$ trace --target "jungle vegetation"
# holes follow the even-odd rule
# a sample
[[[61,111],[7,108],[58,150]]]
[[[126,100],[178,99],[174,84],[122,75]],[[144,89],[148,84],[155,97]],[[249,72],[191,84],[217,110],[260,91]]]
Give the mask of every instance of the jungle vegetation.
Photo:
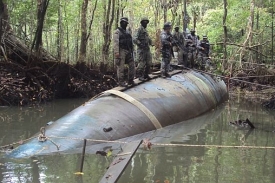
[[[102,62],[112,65],[112,32],[118,25],[119,18],[124,16],[129,17],[131,29],[134,33],[137,28],[142,17],[147,17],[151,20],[148,29],[153,40],[158,41],[157,34],[162,27],[164,22],[169,21],[174,25],[179,25],[183,28],[185,15],[188,29],[194,28],[199,36],[207,35],[214,48],[213,54],[216,59],[225,58],[224,64],[228,63],[232,60],[239,61],[242,67],[242,60],[247,62],[266,63],[273,63],[272,58],[274,54],[273,43],[274,34],[273,30],[274,4],[272,0],[245,0],[241,1],[235,0],[225,0],[221,1],[211,0],[68,0],[58,0],[54,1],[46,0],[1,0],[2,8],[7,9],[1,13],[2,25],[8,23],[14,34],[29,48],[35,47],[34,51],[38,51],[39,47],[42,47],[60,62],[75,63],[78,61],[83,61],[87,63],[97,63]],[[1,34],[2,39],[5,37],[6,29],[2,29]],[[184,12],[186,3],[186,13]]]
[[[150,21],[147,29],[154,42],[155,47],[152,48],[154,63],[160,63],[160,50],[159,35],[165,22],[170,21],[173,26],[178,25],[187,32],[191,29],[195,29],[198,36],[207,35],[212,47],[211,57],[218,67],[215,72],[224,75],[231,75],[236,71],[250,69],[259,63],[268,68],[273,68],[274,58],[274,12],[275,6],[272,0],[186,0],[0,0],[0,62],[3,68],[6,64],[10,68],[16,68],[33,82],[38,83],[36,89],[44,88],[51,83],[56,82],[60,77],[53,78],[54,73],[48,73],[55,68],[55,73],[59,72],[55,65],[62,67],[64,72],[76,73],[88,82],[79,84],[76,76],[70,76],[63,89],[69,87],[79,90],[79,88],[90,90],[91,81],[98,79],[102,82],[102,75],[114,70],[112,44],[112,33],[118,26],[120,17],[128,17],[130,22],[129,28],[134,35],[142,17],[148,17]],[[83,70],[83,64],[90,69],[100,70],[94,75],[99,75],[99,78],[91,78],[85,75],[87,68]],[[114,79],[109,78],[100,85],[94,83],[94,90],[104,85],[104,89],[114,86],[115,82],[106,86],[106,82]],[[43,79],[33,77],[40,74],[49,77]],[[73,68],[67,65],[78,65]],[[72,94],[62,95],[67,97]],[[4,73],[10,73],[6,69]],[[2,73],[1,77],[6,78]]]

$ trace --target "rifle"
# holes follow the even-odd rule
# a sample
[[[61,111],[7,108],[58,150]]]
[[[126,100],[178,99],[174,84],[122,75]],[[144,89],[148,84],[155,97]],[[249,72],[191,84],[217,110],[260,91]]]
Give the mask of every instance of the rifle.
[[[171,41],[173,46],[177,46],[179,48],[185,53],[187,53],[187,51],[188,51],[186,47],[178,42],[178,40],[174,39],[171,35],[170,37]]]

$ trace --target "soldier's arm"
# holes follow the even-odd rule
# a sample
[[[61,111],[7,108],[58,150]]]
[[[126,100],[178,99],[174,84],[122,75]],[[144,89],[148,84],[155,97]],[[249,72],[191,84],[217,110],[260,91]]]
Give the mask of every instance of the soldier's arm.
[[[114,32],[113,39],[113,46],[114,54],[116,58],[119,58],[119,30],[117,30]]]
[[[182,44],[185,44],[185,40],[183,34],[184,33],[180,33],[180,38],[182,42]]]
[[[197,48],[200,50],[204,50],[204,49],[201,44],[201,41],[199,41],[197,45]]]
[[[167,36],[163,34],[161,34],[161,42],[163,46],[171,46],[171,42],[169,41]]]
[[[133,38],[133,43],[137,45],[140,45],[141,43],[139,39],[140,35],[140,28],[139,28],[136,33],[134,37]]]

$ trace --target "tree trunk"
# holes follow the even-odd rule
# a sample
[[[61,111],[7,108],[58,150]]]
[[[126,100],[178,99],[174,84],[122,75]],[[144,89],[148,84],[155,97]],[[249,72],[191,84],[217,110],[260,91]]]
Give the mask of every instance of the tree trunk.
[[[65,52],[63,54],[64,56],[65,61],[68,65],[70,63],[70,59],[71,53],[70,46],[69,31],[70,33],[69,28],[68,17],[67,13],[66,8],[64,8],[64,12],[65,22],[62,26],[65,28],[61,30],[65,30],[63,31],[64,33],[66,28],[66,49],[61,49]],[[65,5],[66,7],[68,2],[66,0]],[[63,45],[65,45],[63,41],[62,44]]]
[[[179,15],[177,13],[179,5],[177,1],[173,2],[172,3],[171,11],[172,15],[172,20],[171,21],[172,25],[175,25],[176,17]],[[177,25],[177,22],[176,23]]]
[[[87,21],[86,16],[87,14],[88,0],[83,0],[81,14],[81,37],[80,48],[79,53],[78,62],[84,62],[84,61],[86,57],[87,40],[87,23],[86,23]]]
[[[256,29],[258,33],[259,30],[259,8],[257,9],[256,18]],[[259,56],[258,51],[259,53],[259,47],[261,46],[257,46],[256,49],[257,49],[256,58],[256,62],[258,63],[262,63],[260,62],[259,61]],[[260,42],[260,37],[258,34],[258,41],[260,44],[261,40]]]
[[[250,5],[250,15],[248,19],[247,30],[247,37],[243,44],[243,48],[240,51],[240,65],[242,68],[242,60],[244,60],[244,56],[245,50],[244,48],[247,44],[248,43],[250,47],[252,45],[253,35],[254,16],[254,4],[255,6],[254,0],[251,0]],[[251,59],[250,54],[249,55],[248,59],[250,60]]]
[[[255,8],[255,4],[254,0],[251,0],[250,19],[250,27],[249,25],[251,32],[249,36],[249,47],[253,45],[253,36],[254,20]],[[249,51],[248,60],[250,62],[254,62],[254,61],[253,57],[252,52]]]
[[[57,28],[57,41],[56,39],[57,45],[57,58],[60,62],[62,60],[61,47],[62,31],[62,16],[61,3],[60,1],[62,0],[58,0],[58,18],[57,25],[58,23]]]
[[[9,24],[9,18],[7,8],[7,4],[2,1],[4,0],[0,0],[0,47],[3,52],[3,50],[1,46],[2,46],[2,41],[3,35],[5,32],[9,32],[11,29],[11,28]],[[5,53],[2,54],[5,55]],[[0,52],[1,54],[1,50]]]
[[[164,23],[167,22],[167,17],[168,3],[167,4],[166,0],[162,0],[161,3],[161,4],[163,11],[163,17]]]
[[[0,28],[3,34],[2,33],[1,41],[2,39],[1,44],[4,44],[5,48],[5,50],[1,49],[0,51],[4,52],[5,51],[7,53],[3,53],[4,57],[6,58],[10,56],[12,56],[13,60],[23,65],[27,64],[27,60],[24,58],[31,58],[28,60],[34,61],[41,60],[41,61],[45,60],[50,61],[55,61],[56,59],[46,51],[43,49],[41,49],[41,57],[39,58],[38,59],[36,54],[32,53],[28,46],[25,45],[22,41],[18,39],[18,36],[14,35],[14,33],[9,23],[9,16],[7,8],[7,5],[2,1],[4,0],[0,0],[0,15],[2,18],[2,25]],[[8,55],[5,54],[8,53]]]
[[[223,66],[222,70],[225,70],[225,68],[227,64],[227,45],[226,47],[227,41],[227,28],[226,24],[227,16],[227,0],[223,0],[224,2],[224,9],[223,24],[224,35],[223,48],[223,59],[222,68]]]
[[[0,0],[0,18],[1,22],[0,20],[1,25],[0,29],[1,31],[1,37],[5,31],[6,32],[7,32],[11,30],[11,26],[9,24],[9,17],[7,8],[7,4],[4,2],[2,1],[4,0]]]
[[[90,36],[91,32],[91,28],[93,23],[95,13],[97,6],[98,0],[96,0],[95,3],[94,7],[92,11],[91,19],[89,25],[87,38],[86,39],[88,40]]]
[[[183,28],[185,38],[187,35],[186,36],[186,31],[188,23],[188,19],[187,8],[187,2],[186,1],[188,0],[184,0],[184,4],[183,17],[184,17],[183,20]]]
[[[154,18],[155,16],[154,26],[156,31],[158,29],[160,25],[159,25],[160,23],[159,19],[160,21],[160,4],[159,0],[155,0],[154,3]]]
[[[104,4],[105,6],[104,18],[103,29],[103,35],[104,41],[102,50],[102,54],[103,64],[106,65],[108,60],[109,50],[110,45],[111,41],[111,30],[114,19],[115,5],[115,0],[108,0],[108,4],[106,6],[106,0]]]
[[[39,49],[42,45],[42,37],[44,21],[46,13],[47,8],[49,3],[49,0],[37,0],[37,27],[35,37],[33,41],[32,49],[34,48],[37,53],[39,52]],[[39,53],[38,55],[40,55]]]
[[[271,29],[272,27],[271,34],[272,39],[271,42],[271,62],[273,65],[274,61],[274,22],[273,24],[274,18],[274,1],[272,1],[272,18]]]
[[[3,19],[2,21],[4,10],[4,2],[3,4],[2,0],[0,0],[0,40],[3,40],[2,39],[3,29],[2,31],[3,23]],[[0,47],[2,43],[2,41],[1,41],[0,42]]]
[[[75,29],[75,36],[76,34],[75,39],[75,44],[74,42],[75,46],[75,50],[74,54],[75,52],[74,58],[75,56],[74,60],[78,60],[79,53],[78,55],[79,49],[79,30],[80,32],[79,24],[76,24]],[[79,12],[78,10],[77,22],[79,22],[81,18],[79,17],[81,17],[81,13],[80,8],[78,8]]]
[[[193,29],[196,30],[197,16],[196,12],[194,10],[193,15]]]

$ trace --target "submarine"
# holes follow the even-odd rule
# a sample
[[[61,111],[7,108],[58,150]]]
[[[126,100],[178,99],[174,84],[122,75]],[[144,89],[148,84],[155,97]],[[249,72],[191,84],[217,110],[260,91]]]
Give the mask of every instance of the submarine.
[[[15,148],[6,155],[10,158],[24,158],[41,155],[72,151],[83,146],[83,139],[87,139],[87,146],[91,147],[94,145],[105,142],[109,142],[160,129],[190,119],[197,117],[213,109],[228,98],[228,91],[225,83],[221,78],[202,73],[192,70],[182,70],[173,74],[171,78],[166,78],[156,77],[129,88],[124,89],[116,88],[105,91],[94,97],[46,127],[42,127],[40,131],[27,141]]]

